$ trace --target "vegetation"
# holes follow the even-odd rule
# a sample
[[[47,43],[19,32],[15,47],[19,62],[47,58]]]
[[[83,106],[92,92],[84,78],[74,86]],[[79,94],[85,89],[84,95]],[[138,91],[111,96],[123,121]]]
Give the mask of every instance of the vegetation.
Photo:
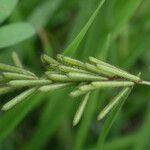
[[[150,82],[148,66],[149,64],[149,33],[150,29],[149,24],[149,4],[148,0],[132,0],[128,2],[121,0],[82,0],[84,1],[74,0],[70,1],[64,0],[46,0],[42,1],[36,0],[29,1],[5,0],[1,0],[0,5],[1,9],[0,18],[1,27],[0,28],[0,93],[1,100],[0,125],[0,148],[8,150],[13,149],[65,149],[67,150],[72,149],[76,150],[89,149],[105,150],[110,149],[125,149],[145,150],[149,148],[149,118],[149,88]],[[123,70],[131,70],[135,75],[129,73]],[[41,54],[42,63],[38,60]],[[46,71],[42,71],[44,66]],[[11,54],[12,60],[9,59]]]

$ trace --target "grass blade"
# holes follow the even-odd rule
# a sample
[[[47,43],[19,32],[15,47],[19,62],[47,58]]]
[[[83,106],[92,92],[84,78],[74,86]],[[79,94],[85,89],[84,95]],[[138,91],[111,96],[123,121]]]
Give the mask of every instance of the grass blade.
[[[99,12],[105,1],[106,0],[101,0],[101,1],[94,13],[93,13],[91,17],[84,27],[80,32],[78,35],[69,46],[65,49],[64,54],[67,55],[73,55],[81,42],[83,39],[88,30],[94,21]]]
[[[7,46],[12,46],[21,42],[27,39],[35,34],[35,30],[31,24],[27,23],[12,23],[14,24],[7,25],[0,28],[0,48],[9,47]]]

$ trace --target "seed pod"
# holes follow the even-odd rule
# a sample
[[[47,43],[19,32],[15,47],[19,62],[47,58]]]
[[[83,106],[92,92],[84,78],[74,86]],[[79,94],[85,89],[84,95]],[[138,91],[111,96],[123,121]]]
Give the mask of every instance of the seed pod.
[[[52,73],[46,73],[47,77],[52,80],[54,81],[67,82],[72,80],[68,77],[68,76],[60,74]]]
[[[59,62],[45,54],[43,54],[42,56],[41,54],[41,58],[42,62],[46,63],[47,64],[59,64]]]
[[[83,85],[78,88],[79,90],[83,92],[87,92],[95,89],[95,87],[91,84],[86,84],[88,85]]]
[[[84,67],[84,63],[78,60],[65,56],[58,54],[60,55],[57,55],[58,60],[59,60],[64,63],[75,66]]]
[[[93,87],[94,86],[95,88],[99,88],[112,87],[119,87],[132,86],[134,85],[134,82],[126,81],[96,81],[98,82],[93,82],[91,83]]]
[[[36,88],[32,88],[32,89],[27,90],[22,93],[11,100],[10,101],[3,105],[2,110],[6,111],[10,109],[15,106],[15,105],[19,103],[28,97],[36,91]]]
[[[125,78],[135,82],[138,82],[142,80],[138,77],[129,73],[117,68],[112,68],[104,65],[98,64],[97,63],[97,67],[102,70],[105,71],[106,71],[112,74]]]
[[[109,80],[107,78],[99,76],[89,74],[81,73],[77,73],[73,72],[75,73],[69,73],[66,75],[74,81],[92,81],[105,80]]]
[[[13,61],[16,66],[16,67],[23,68],[23,66],[21,62],[17,53],[16,52],[12,52],[12,57]]]
[[[127,92],[129,95],[129,91],[130,92],[132,88],[130,87],[128,88],[124,88],[111,102],[107,105],[106,106],[100,113],[98,116],[98,120],[102,120],[116,105],[122,100],[122,98],[126,97]]]
[[[5,87],[0,87],[0,95],[3,95],[10,92],[14,90],[14,88],[7,86],[3,86]]]
[[[77,89],[77,90],[72,91],[69,95],[72,97],[76,97],[87,93],[88,92],[84,92],[82,91]]]
[[[35,75],[31,72],[27,70],[20,68],[8,65],[7,65],[0,63],[0,70],[5,71],[17,73],[20,73],[33,76],[35,77]]]
[[[34,86],[39,86],[46,85],[52,83],[52,81],[43,79],[40,79],[36,80],[15,80],[11,81],[8,83],[9,85],[17,88],[20,87],[24,87],[29,86],[27,87]]]
[[[4,77],[5,78],[10,80],[15,79],[19,80],[22,79],[37,79],[35,77],[23,74],[15,73],[7,72],[3,72],[2,74]]]
[[[99,64],[103,65],[113,68],[115,67],[111,65],[100,60],[90,56],[89,59],[92,63],[97,64]]]
[[[95,65],[92,65],[88,63],[85,63],[85,67],[86,69],[95,73],[96,73],[110,77],[111,77],[115,74],[109,73],[107,72],[97,68]]]
[[[66,87],[72,84],[73,83],[54,83],[56,84],[46,85],[39,88],[39,91],[44,92],[55,90]]]
[[[59,65],[58,68],[59,70],[66,73],[73,72],[84,73],[88,73],[88,71],[81,69],[69,66]]]
[[[84,98],[79,107],[74,117],[73,124],[73,126],[77,125],[81,119],[82,116],[88,101],[89,97],[89,94],[91,93],[87,93]]]

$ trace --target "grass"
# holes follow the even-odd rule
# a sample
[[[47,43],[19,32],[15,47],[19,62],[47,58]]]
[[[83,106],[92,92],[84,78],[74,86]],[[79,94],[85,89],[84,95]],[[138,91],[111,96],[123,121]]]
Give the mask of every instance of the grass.
[[[39,0],[26,1],[22,0],[20,2],[16,1],[5,0],[0,3],[0,7],[8,9],[1,9],[0,21],[1,25],[0,30],[0,83],[1,105],[3,109],[9,111],[0,111],[0,148],[3,149],[37,149],[73,149],[77,150],[88,149],[125,149],[142,149],[146,150],[149,146],[149,139],[148,141],[149,129],[149,85],[149,49],[149,0],[132,0],[129,2],[117,0],[93,0],[74,0],[70,2],[65,0],[57,0],[54,2],[50,0],[39,1]],[[117,88],[113,87],[120,87],[124,88],[120,93]],[[140,78],[134,75],[141,71]],[[131,74],[123,70],[128,70],[134,74]],[[76,126],[72,128],[72,121]],[[133,85],[135,90],[130,91]],[[99,121],[95,120],[98,115]],[[14,49],[17,53],[13,53]],[[40,60],[39,58],[44,53]],[[9,58],[12,54],[12,59]]]

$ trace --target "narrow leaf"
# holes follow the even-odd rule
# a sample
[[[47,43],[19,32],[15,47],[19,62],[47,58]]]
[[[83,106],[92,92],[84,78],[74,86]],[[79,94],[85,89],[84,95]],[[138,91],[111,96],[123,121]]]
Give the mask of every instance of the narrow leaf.
[[[106,0],[101,0],[101,1],[94,13],[93,13],[91,17],[84,27],[80,32],[76,38],[74,40],[66,49],[64,52],[65,55],[73,55],[81,42],[83,39],[88,30],[94,21],[99,12],[105,1]]]

